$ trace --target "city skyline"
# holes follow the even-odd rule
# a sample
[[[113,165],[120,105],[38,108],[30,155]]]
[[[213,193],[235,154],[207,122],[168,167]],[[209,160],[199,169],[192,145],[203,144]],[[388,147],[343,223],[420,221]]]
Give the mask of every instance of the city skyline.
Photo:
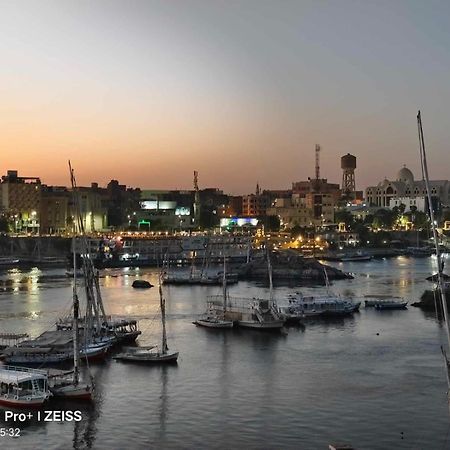
[[[21,2],[1,2],[0,24],[4,33],[0,45],[5,70],[0,75],[2,93],[0,134],[1,172],[16,168],[21,176],[39,176],[45,184],[68,185],[67,158],[72,160],[80,185],[94,181],[104,186],[111,178],[133,187],[171,189],[192,189],[192,171],[199,170],[199,187],[217,187],[233,194],[253,193],[256,183],[267,189],[289,189],[292,182],[314,176],[314,145],[321,144],[321,176],[332,182],[341,183],[340,157],[348,152],[357,156],[356,183],[360,190],[385,178],[392,179],[404,164],[419,178],[420,168],[415,117],[418,108],[422,109],[429,156],[430,175],[434,179],[447,179],[450,160],[447,144],[450,136],[444,107],[450,103],[450,88],[445,77],[450,69],[449,5],[435,1],[425,5],[418,2],[377,3],[285,2],[140,2]]]

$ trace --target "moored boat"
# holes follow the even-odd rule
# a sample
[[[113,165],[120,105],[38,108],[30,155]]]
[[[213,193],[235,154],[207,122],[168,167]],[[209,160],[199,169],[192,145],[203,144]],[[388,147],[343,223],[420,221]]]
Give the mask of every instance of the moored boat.
[[[386,300],[387,301],[382,301],[375,304],[374,308],[378,310],[385,310],[402,309],[406,309],[407,307],[408,301],[404,301]]]
[[[221,328],[225,329],[229,328],[233,328],[233,321],[220,319],[216,317],[212,316],[205,316],[207,317],[200,318],[193,322],[193,324],[209,328]]]
[[[165,300],[162,291],[162,281],[160,276],[159,288],[160,304],[162,331],[162,338],[161,347],[154,346],[143,348],[139,347],[129,348],[125,351],[115,356],[114,359],[121,361],[126,361],[140,363],[157,364],[176,363],[178,358],[179,352],[170,352],[167,343],[166,323],[165,314]]]
[[[42,406],[45,401],[49,398],[51,394],[48,388],[47,379],[47,375],[44,371],[6,365],[0,367],[0,404],[14,408],[38,408]]]
[[[338,260],[344,262],[353,262],[364,261],[368,261],[372,259],[372,256],[365,252],[359,250],[354,253],[348,253],[341,255],[339,255]]]
[[[227,287],[226,264],[226,260],[224,255],[224,265],[222,277],[223,301],[223,307],[222,311],[215,310],[210,306],[206,314],[202,317],[193,322],[196,325],[205,327],[210,328],[218,328],[225,329],[233,327],[233,320],[226,320],[227,306]]]

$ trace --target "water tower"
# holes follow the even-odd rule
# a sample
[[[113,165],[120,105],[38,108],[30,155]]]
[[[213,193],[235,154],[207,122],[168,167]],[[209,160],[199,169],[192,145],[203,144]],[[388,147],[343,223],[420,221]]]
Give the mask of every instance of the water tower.
[[[354,172],[356,168],[356,157],[347,152],[347,155],[341,157],[341,167],[343,171],[342,186],[342,193],[347,195],[351,195],[354,199],[356,189],[355,182],[355,174]]]

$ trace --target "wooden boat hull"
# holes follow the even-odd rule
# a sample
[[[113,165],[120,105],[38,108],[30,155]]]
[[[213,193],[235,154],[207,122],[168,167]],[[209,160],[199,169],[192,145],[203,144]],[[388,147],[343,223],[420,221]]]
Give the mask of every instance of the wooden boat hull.
[[[135,331],[129,332],[128,332],[124,334],[120,334],[117,336],[119,345],[120,344],[129,344],[135,342],[137,338],[141,333],[140,329]]]
[[[42,355],[44,356],[36,355],[31,356],[23,355],[4,355],[4,361],[9,364],[20,364],[18,365],[26,364],[37,365],[55,363],[59,363],[67,361],[73,358],[73,354],[55,354],[51,355]]]
[[[267,330],[274,330],[281,329],[284,325],[285,321],[284,320],[276,321],[265,322],[240,320],[238,323],[239,327],[254,329]]]
[[[114,359],[124,361],[149,364],[175,363],[176,364],[179,352],[175,352],[173,353],[161,354],[157,353],[141,355],[135,353],[127,354],[120,354],[115,356]]]
[[[202,326],[208,328],[222,329],[226,329],[233,328],[233,322],[231,321],[220,321],[222,320],[215,321],[211,321],[199,319],[199,320],[194,321],[193,323],[198,326]]]
[[[366,261],[370,261],[372,258],[372,256],[368,256],[359,256],[343,257],[339,259],[339,261],[344,262],[353,262]]]
[[[404,303],[392,304],[382,304],[380,303],[375,305],[374,308],[378,310],[390,310],[407,309],[407,303],[409,302],[402,302]]]
[[[40,408],[47,399],[48,398],[37,398],[29,400],[23,399],[18,398],[18,399],[8,396],[0,396],[0,405],[7,406],[12,408],[23,409],[36,409]]]
[[[52,393],[55,398],[62,398],[82,400],[92,400],[92,390],[90,386],[86,385],[82,385],[74,386],[73,384],[69,384],[69,385],[57,387],[54,387],[50,389]]]

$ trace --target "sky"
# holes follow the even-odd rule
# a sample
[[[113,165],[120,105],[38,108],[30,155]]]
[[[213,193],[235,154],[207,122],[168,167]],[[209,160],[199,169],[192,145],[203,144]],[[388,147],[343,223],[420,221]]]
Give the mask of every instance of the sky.
[[[314,176],[314,144],[321,144],[320,175],[332,182],[341,182],[340,157],[349,152],[357,157],[356,182],[358,190],[393,177],[405,163],[419,178],[419,158],[416,115],[421,108],[431,179],[449,179],[450,168],[450,1],[245,0],[144,0],[77,0],[0,0],[0,173],[16,168],[21,176],[39,176],[45,184],[69,185],[67,159],[71,159],[80,185],[95,181],[103,185],[113,178],[126,185],[152,189],[191,189],[194,169],[199,172],[199,187],[217,187],[236,195],[254,191],[257,182],[266,189],[288,189],[292,182]]]

